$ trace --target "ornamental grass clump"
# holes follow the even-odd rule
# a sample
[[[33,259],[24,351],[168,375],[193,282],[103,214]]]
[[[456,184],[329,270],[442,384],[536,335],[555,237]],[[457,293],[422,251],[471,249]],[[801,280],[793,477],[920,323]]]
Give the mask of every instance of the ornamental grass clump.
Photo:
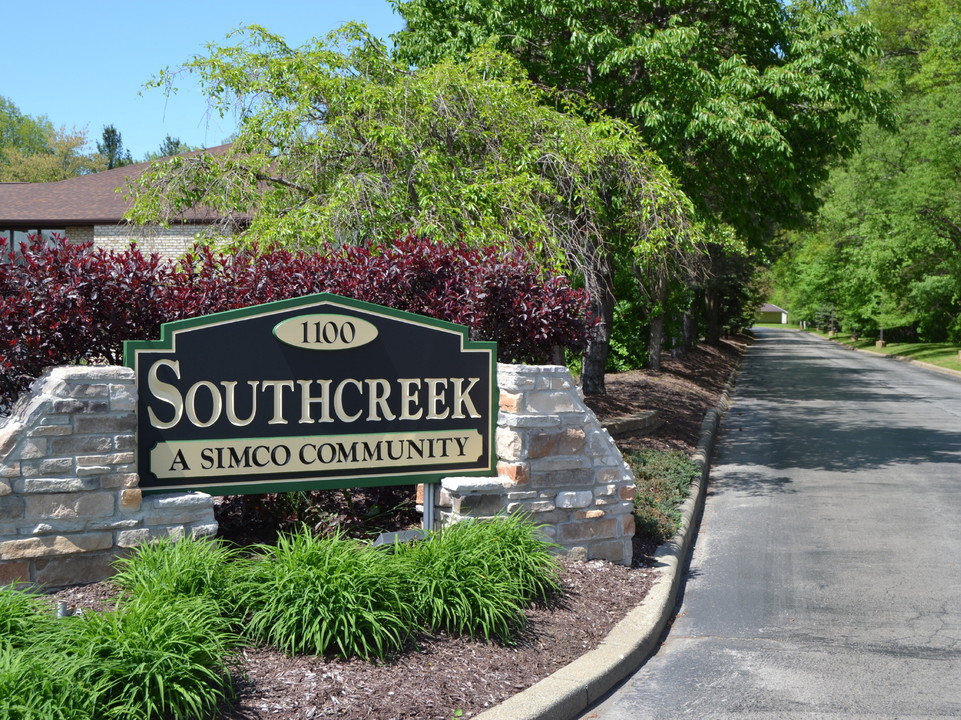
[[[237,642],[215,604],[204,598],[145,597],[121,602],[113,612],[58,618],[51,603],[38,604],[36,596],[5,589],[0,590],[0,604],[5,639],[0,644],[0,718],[31,720],[103,720],[135,718],[146,720],[190,720],[210,716],[220,704],[233,696],[229,664]]]
[[[227,617],[234,615],[236,586],[234,575],[234,561],[239,559],[241,551],[218,539],[186,537],[178,540],[161,538],[140,546],[130,555],[115,562],[116,573],[111,580],[130,596],[139,598],[159,596],[175,599],[181,597],[202,597],[214,602]]]
[[[49,604],[44,601],[41,595],[17,589],[12,586],[0,587],[0,647],[22,647],[40,627],[53,621],[49,609]]]
[[[76,718],[81,719],[92,718],[89,694],[69,682],[62,655],[37,642],[37,638],[45,636],[56,623],[53,607],[39,595],[9,586],[0,588],[0,718]]]
[[[20,649],[0,643],[0,718],[15,720],[95,720],[93,699],[86,689],[77,685],[70,676],[70,668],[64,656],[46,651],[41,648]]]
[[[543,526],[535,525],[527,514],[516,513],[499,516],[491,520],[479,522],[480,528],[473,530],[481,535],[485,548],[497,562],[497,566],[516,583],[527,602],[544,602],[561,590],[558,574],[560,566],[554,552],[559,546],[550,542],[543,531]]]
[[[84,691],[92,704],[91,718],[141,718],[145,720],[190,720],[210,716],[219,705],[232,697],[231,663],[238,641],[214,603],[204,598],[152,596],[121,602],[114,612],[94,613],[60,619],[39,642],[49,651],[61,657],[61,667],[71,683]]]
[[[533,601],[543,599],[559,588],[556,562],[550,554],[550,546],[539,537],[537,527],[517,517],[501,517],[490,521],[466,520],[431,533],[427,540],[408,546],[397,546],[393,561],[405,582],[407,597],[418,619],[427,629],[509,643],[526,621],[525,609]]]
[[[412,632],[410,609],[402,596],[400,579],[392,573],[383,553],[369,545],[340,537],[315,537],[305,528],[298,532],[280,536],[276,546],[258,545],[260,556],[240,563],[244,570],[238,574],[240,604],[247,617],[246,632],[250,637],[290,654],[333,654],[338,656],[382,659],[399,650]]]

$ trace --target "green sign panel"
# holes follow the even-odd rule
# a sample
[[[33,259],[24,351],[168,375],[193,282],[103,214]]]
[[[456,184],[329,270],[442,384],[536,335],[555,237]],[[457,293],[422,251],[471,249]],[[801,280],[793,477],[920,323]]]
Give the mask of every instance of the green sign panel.
[[[125,343],[125,363],[135,371],[138,388],[138,457],[141,488],[146,492],[192,490],[226,494],[431,482],[450,475],[490,474],[493,470],[493,441],[496,418],[496,344],[468,340],[468,328],[327,293],[164,324],[160,340]]]

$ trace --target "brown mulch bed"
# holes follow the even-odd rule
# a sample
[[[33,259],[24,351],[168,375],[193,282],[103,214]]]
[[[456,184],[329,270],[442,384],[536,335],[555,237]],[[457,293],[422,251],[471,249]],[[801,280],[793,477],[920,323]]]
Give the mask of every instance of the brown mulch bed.
[[[645,449],[678,450],[693,454],[697,446],[702,422],[707,410],[715,405],[725,385],[750,341],[747,336],[727,337],[719,347],[699,346],[683,357],[663,356],[662,371],[638,370],[606,376],[607,395],[599,397],[588,397],[586,402],[602,421],[644,410],[656,410],[662,422],[661,426],[651,434],[617,439],[621,449]]]
[[[527,626],[515,645],[510,647],[445,636],[423,636],[392,661],[382,664],[302,656],[290,657],[266,648],[245,648],[239,659],[237,673],[238,698],[234,707],[222,711],[217,720],[246,720],[310,718],[434,719],[469,718],[497,704],[557,670],[599,644],[614,625],[644,598],[658,572],[645,566],[654,548],[636,539],[633,569],[600,561],[563,561],[563,595],[555,606],[529,609]],[[700,347],[683,357],[665,357],[661,372],[641,370],[607,376],[607,396],[588,398],[587,403],[603,421],[644,410],[656,409],[664,422],[650,434],[617,439],[623,449],[675,449],[691,453],[696,448],[703,416],[716,402],[747,343],[747,338],[729,338],[718,348]],[[114,590],[107,582],[62,590],[54,598],[89,611],[99,611],[110,606]]]

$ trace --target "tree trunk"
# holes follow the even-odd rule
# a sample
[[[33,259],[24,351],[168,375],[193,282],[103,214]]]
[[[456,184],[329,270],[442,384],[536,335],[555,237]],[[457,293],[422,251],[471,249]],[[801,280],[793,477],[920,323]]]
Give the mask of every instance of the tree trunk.
[[[589,317],[596,318],[599,322],[590,331],[583,356],[583,363],[581,380],[583,394],[588,395],[602,395],[606,393],[605,376],[613,318],[614,299],[613,274],[610,259],[603,247],[594,246],[591,250],[585,270],[585,286],[590,296]]]
[[[706,344],[713,346],[720,346],[721,334],[721,293],[719,288],[709,284],[705,290],[705,320],[706,324],[705,339]]]
[[[648,368],[655,371],[661,371],[661,354],[663,346],[665,321],[668,298],[668,279],[663,272],[658,271],[654,281],[655,285],[653,295],[653,311],[650,318],[648,349]]]
[[[648,355],[648,368],[655,371],[660,371],[661,367],[661,355],[663,344],[665,317],[664,312],[660,312],[651,318],[649,332]]]

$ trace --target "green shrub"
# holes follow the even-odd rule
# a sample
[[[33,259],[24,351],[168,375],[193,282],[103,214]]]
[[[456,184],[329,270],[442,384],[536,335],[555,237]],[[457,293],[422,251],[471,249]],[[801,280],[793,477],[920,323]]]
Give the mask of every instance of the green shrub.
[[[401,582],[391,572],[383,553],[369,545],[339,537],[316,538],[306,529],[278,538],[277,546],[258,546],[261,557],[241,563],[244,572],[238,574],[240,602],[247,615],[247,633],[256,640],[268,643],[287,653],[335,654],[343,657],[382,658],[400,649],[412,630],[409,610],[401,595]]]
[[[177,541],[165,537],[140,546],[130,555],[114,562],[118,570],[112,581],[133,597],[161,596],[173,599],[181,597],[204,597],[214,602],[226,616],[233,615],[236,587],[233,576],[233,561],[239,558],[240,552],[220,540],[201,538],[185,537]]]
[[[95,720],[93,699],[88,692],[73,681],[63,655],[46,651],[42,648],[19,649],[8,645],[0,644],[0,718],[11,720]]]
[[[516,584],[526,602],[543,602],[558,592],[561,587],[558,577],[560,567],[556,555],[552,552],[559,547],[548,541],[540,526],[534,524],[528,515],[516,513],[497,517],[491,520],[470,523],[456,532],[464,532],[470,541],[471,535],[489,556],[490,570],[499,572]]]
[[[114,611],[57,619],[48,598],[0,587],[0,718],[15,720],[191,720],[210,716],[232,695],[231,662],[240,639],[230,630],[240,617],[223,613],[228,604],[245,614],[249,636],[286,652],[383,658],[396,651],[420,627],[508,642],[525,621],[524,608],[559,591],[558,563],[537,528],[526,517],[512,516],[485,522],[466,521],[430,534],[426,541],[382,549],[338,537],[317,538],[306,530],[279,539],[277,546],[258,546],[258,556],[246,558],[219,542],[201,540],[161,541],[142,547],[118,564],[117,582],[126,592]]]
[[[408,546],[397,546],[394,562],[399,568],[398,574],[404,578],[408,597],[417,617],[428,629],[509,642],[515,633],[527,621],[523,610],[533,601],[542,599],[559,589],[556,560],[550,555],[550,546],[539,537],[538,528],[524,519],[515,516],[498,518],[491,521],[464,521],[431,533],[427,540]]]
[[[115,611],[101,614],[92,613],[60,620],[38,641],[40,646],[62,658],[63,675],[84,691],[94,707],[93,717],[99,720],[115,718],[194,720],[211,715],[220,703],[233,696],[229,662],[238,640],[229,630],[216,605],[208,599],[184,597],[175,599],[160,594],[120,603]]]
[[[36,632],[37,628],[54,620],[54,616],[48,603],[44,601],[41,595],[16,589],[12,586],[0,587],[0,647],[7,645],[20,648]]]
[[[669,540],[679,529],[681,516],[678,508],[689,495],[690,485],[698,476],[700,471],[698,465],[680,451],[645,450],[625,453],[625,458],[633,470],[636,480],[636,490],[634,500],[634,511],[637,532],[659,543]]]

